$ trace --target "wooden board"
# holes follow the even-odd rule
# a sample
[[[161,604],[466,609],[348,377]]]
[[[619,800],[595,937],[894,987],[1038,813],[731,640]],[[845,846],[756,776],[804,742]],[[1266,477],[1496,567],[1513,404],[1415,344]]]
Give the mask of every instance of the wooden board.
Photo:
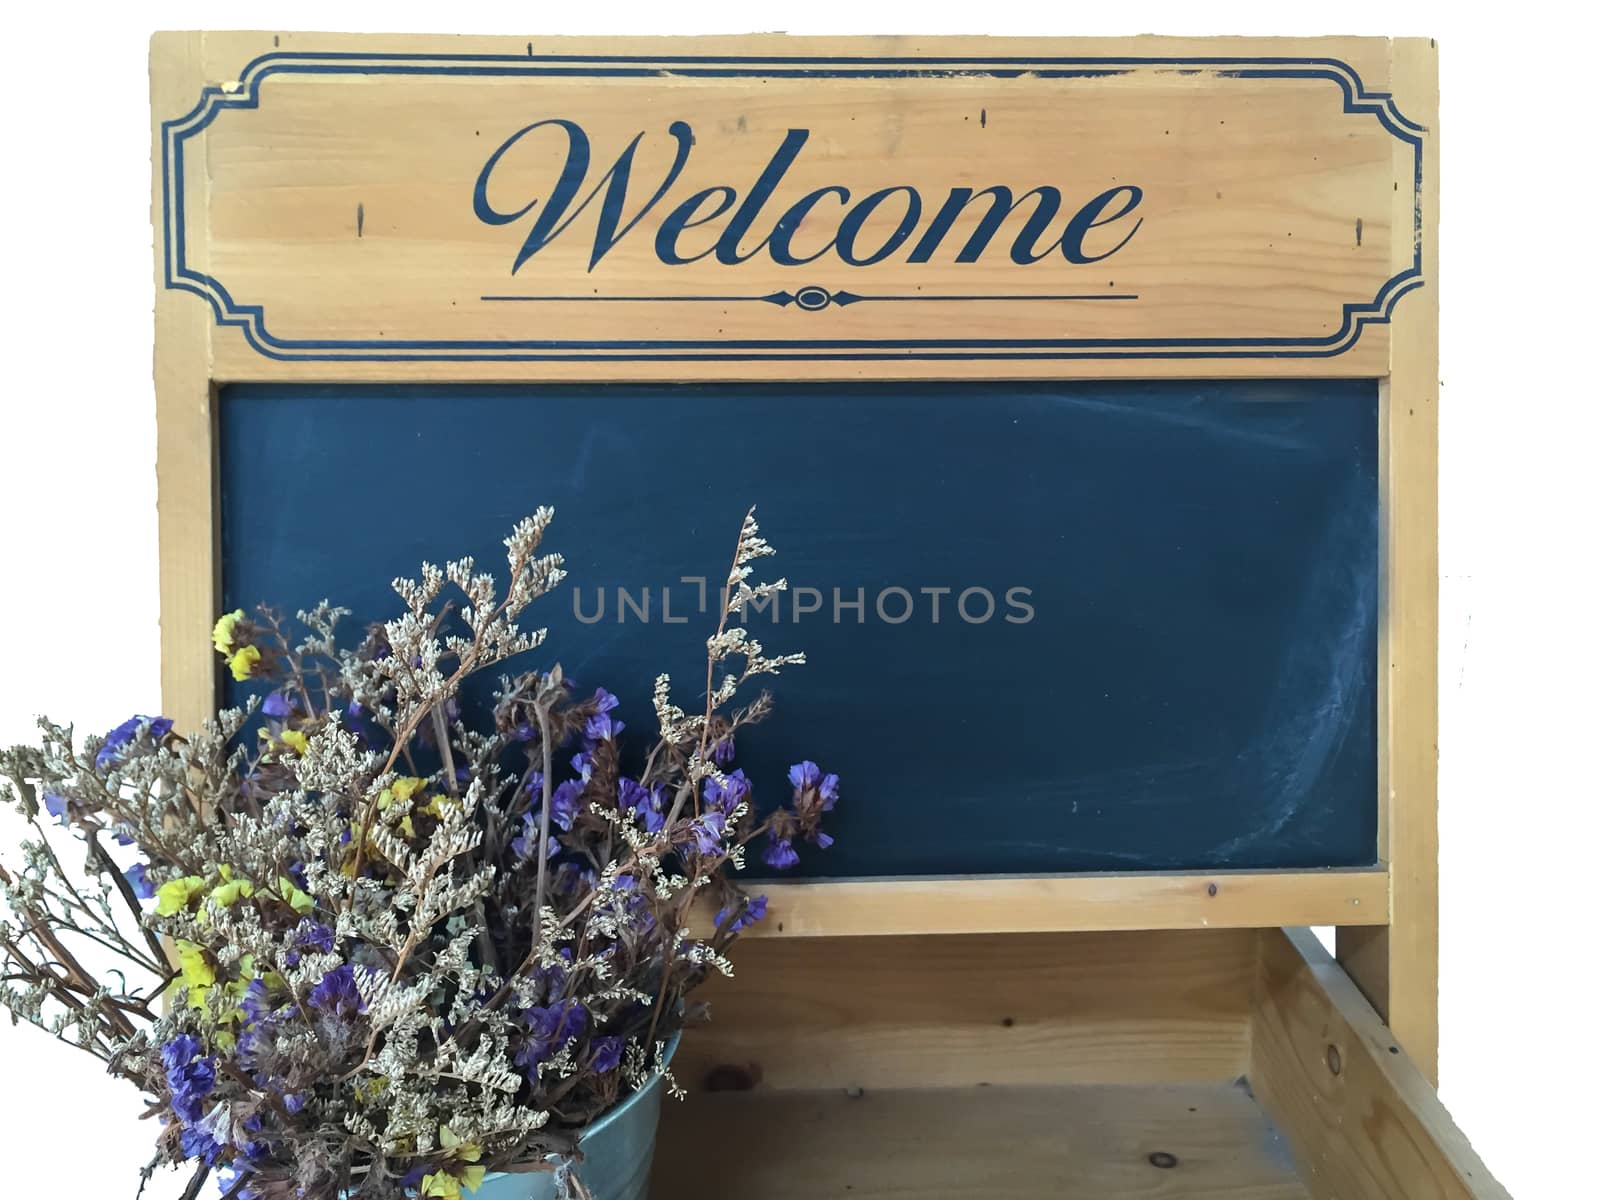
[[[662,1200],[1077,1200],[1308,1200],[1280,1135],[1241,1084],[1215,1083],[1192,1085],[1008,1087],[703,1095],[664,1108],[651,1196]]]
[[[1388,872],[1382,865],[1369,869],[1287,872],[1240,871],[1194,875],[1174,872],[1102,873],[1040,877],[937,878],[925,880],[762,882],[758,889],[769,898],[768,919],[746,931],[745,938],[776,938],[953,933],[1008,933],[1263,928],[1285,924],[1361,928],[1385,925],[1388,918]]]
[[[1439,453],[1438,288],[1424,288],[1399,318],[1383,396],[1385,469],[1382,475],[1385,554],[1380,659],[1387,680],[1380,690],[1380,856],[1393,864],[1392,918],[1386,931],[1342,931],[1337,944],[1341,960],[1429,1080],[1437,1083],[1438,1011],[1438,460]],[[1396,41],[1393,62],[1395,95],[1431,132],[1424,140],[1418,212],[1422,242],[1433,245],[1439,219],[1438,50],[1429,38]]]
[[[689,1088],[756,1085],[766,1089],[936,1087],[1012,1084],[1204,1081],[1235,1078],[1247,1070],[1250,1002],[1256,973],[1256,932],[1220,931],[753,940],[736,947],[736,978],[714,980],[703,990],[713,1019],[685,1036],[676,1068]]]
[[[1287,1135],[1315,1200],[1510,1200],[1456,1127],[1421,1069],[1403,1050],[1397,1038],[1307,930],[1291,934],[1275,931],[1261,935],[1261,971],[1253,1007],[1250,1078],[1264,1105]]]
[[[1425,277],[1413,203],[1397,204],[1396,187],[1416,191],[1422,130],[1389,99],[1387,42],[1332,38],[1295,47],[1264,41],[991,42],[980,39],[384,40],[234,33],[205,39],[206,87],[186,110],[161,114],[163,281],[209,305],[228,330],[216,345],[227,378],[340,377],[462,377],[520,377],[535,362],[549,375],[704,378],[783,373],[800,361],[840,376],[871,372],[933,376],[1061,373],[1190,374],[1204,361],[1253,374],[1381,374],[1394,306]]]

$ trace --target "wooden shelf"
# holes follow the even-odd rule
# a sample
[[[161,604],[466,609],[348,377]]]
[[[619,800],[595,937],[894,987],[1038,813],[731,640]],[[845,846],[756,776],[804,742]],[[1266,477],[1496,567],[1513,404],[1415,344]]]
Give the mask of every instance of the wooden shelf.
[[[1243,1083],[1160,1085],[1002,1086],[868,1091],[732,1092],[697,1095],[664,1108],[652,1193],[654,1200],[966,1200],[1162,1200],[1309,1200],[1282,1138]]]
[[[739,976],[707,985],[713,1020],[687,1036],[672,1067],[692,1098],[665,1106],[653,1200],[1311,1200],[1507,1200],[1390,1030],[1310,931],[1214,930],[766,939],[739,946]]]
[[[1266,928],[1285,926],[1382,926],[1389,920],[1389,871],[1382,863],[1376,867],[1272,871],[1086,873],[1063,876],[996,877],[768,882],[751,885],[768,896],[768,917],[746,933],[753,938],[943,934]]]

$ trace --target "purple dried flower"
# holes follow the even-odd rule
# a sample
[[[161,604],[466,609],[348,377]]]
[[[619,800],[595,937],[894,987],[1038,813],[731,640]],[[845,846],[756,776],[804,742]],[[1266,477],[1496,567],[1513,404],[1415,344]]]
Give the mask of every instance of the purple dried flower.
[[[298,966],[303,950],[313,949],[326,953],[332,952],[334,945],[334,935],[331,928],[308,917],[304,917],[296,927],[290,949],[286,956],[288,966]]]
[[[171,719],[163,717],[153,718],[137,714],[107,733],[103,745],[96,755],[95,766],[100,770],[107,770],[125,758],[134,741],[142,734],[147,733],[153,742],[158,742],[170,733],[173,723]]]
[[[839,779],[836,774],[823,774],[815,762],[807,760],[792,766],[789,771],[789,779],[794,789],[794,801],[797,812],[827,812],[833,809],[838,799]]]
[[[263,701],[261,711],[267,717],[281,720],[290,716],[294,708],[286,694],[274,692],[267,695]]]
[[[738,931],[765,918],[767,910],[768,900],[764,894],[749,897],[742,911],[728,927],[730,933]],[[719,911],[716,916],[716,923],[720,928],[732,910],[726,908]]]
[[[788,777],[792,786],[798,793],[810,788],[814,788],[820,782],[821,774],[817,764],[809,760],[790,766]]]
[[[592,1043],[593,1055],[592,1066],[595,1071],[602,1074],[615,1070],[621,1062],[625,1040],[619,1036],[605,1036],[596,1038]]]
[[[68,799],[54,792],[46,792],[43,798],[45,811],[63,827],[69,826],[69,811],[73,806]]]
[[[593,702],[597,707],[598,711],[586,720],[584,735],[589,742],[612,740],[624,730],[625,724],[609,715],[617,708],[619,702],[616,697],[601,687],[594,693]]]
[[[666,823],[663,810],[664,788],[658,785],[648,791],[636,781],[625,777],[619,780],[619,807],[641,820],[649,834],[659,833]]]
[[[180,1143],[184,1157],[198,1159],[208,1164],[212,1164],[224,1149],[206,1129],[193,1125],[187,1125],[180,1133]]]
[[[136,716],[124,722],[106,734],[104,744],[98,752],[95,760],[97,769],[106,770],[116,762],[121,751],[136,737],[144,718]]]
[[[747,801],[751,793],[751,785],[741,768],[727,774],[721,781],[708,777],[704,787],[704,797],[707,805],[729,816],[743,803]]]
[[[264,1021],[271,1015],[273,1008],[270,1002],[268,986],[262,978],[255,978],[249,983],[239,1003],[247,1026],[254,1026]]]
[[[549,1006],[532,1006],[523,1013],[529,1031],[513,1060],[528,1072],[530,1079],[537,1079],[537,1066],[582,1035],[587,1023],[587,1011],[581,1003],[572,998]]]
[[[162,1045],[161,1055],[173,1110],[185,1123],[201,1120],[201,1104],[214,1088],[216,1077],[214,1060],[202,1055],[202,1047],[197,1038],[187,1034],[181,1034]]]
[[[763,862],[777,870],[786,870],[798,865],[799,859],[790,839],[782,839],[771,839],[763,855]]]
[[[707,811],[690,823],[690,830],[697,850],[703,855],[719,854],[723,849],[722,840],[725,824],[724,814],[719,811]]]
[[[839,778],[837,774],[825,774],[819,786],[819,793],[824,802],[822,806],[823,811],[831,811],[837,802],[838,794]]]
[[[570,779],[557,786],[553,794],[551,804],[551,820],[564,831],[570,831],[576,818],[581,810],[581,798],[583,791],[583,783]]]
[[[123,874],[137,898],[146,900],[154,898],[156,891],[154,884],[149,880],[146,864],[141,862],[133,864]]]
[[[203,1049],[198,1039],[188,1034],[180,1034],[162,1045],[161,1056],[164,1068],[169,1072],[187,1066]]]
[[[357,986],[353,967],[349,964],[342,964],[326,974],[312,990],[307,1001],[313,1007],[335,1016],[352,1016],[366,1010]]]
[[[711,758],[720,767],[725,767],[735,760],[736,753],[734,739],[730,736],[718,740],[711,748]]]
[[[519,859],[530,859],[535,855],[540,836],[540,824],[535,814],[525,814],[522,820],[521,833],[511,840],[510,846]],[[552,836],[546,847],[546,859],[552,859],[560,853],[560,843]]]
[[[564,990],[568,976],[567,966],[573,961],[573,953],[570,947],[561,947],[558,953],[561,961],[548,966],[542,966],[536,969],[535,975],[542,986],[546,995],[551,996]]]
[[[538,832],[530,813],[522,819],[520,834],[511,839],[509,846],[518,859],[527,859],[533,855]]]
[[[216,1178],[220,1195],[230,1197],[234,1200],[260,1200],[260,1193],[248,1185],[237,1186],[241,1178],[250,1174],[250,1167],[233,1162],[217,1166]]]

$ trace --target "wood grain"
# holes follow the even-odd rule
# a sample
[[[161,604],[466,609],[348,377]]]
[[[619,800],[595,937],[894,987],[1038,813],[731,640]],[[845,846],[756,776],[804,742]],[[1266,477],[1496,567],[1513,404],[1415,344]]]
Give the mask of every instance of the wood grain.
[[[1086,874],[1069,876],[752,884],[769,897],[768,918],[748,931],[751,938],[779,938],[888,934],[1064,932],[1102,930],[1261,928],[1283,925],[1381,925],[1388,917],[1388,877],[1385,867],[1369,869],[1273,872]]]
[[[889,1091],[702,1095],[664,1110],[652,1195],[665,1200],[970,1200],[1308,1200],[1278,1134],[1242,1086],[1221,1083],[1168,1086],[1001,1087]]]
[[[1249,930],[1169,933],[851,938],[753,941],[735,947],[736,978],[713,980],[702,993],[711,1005],[712,1023],[685,1036],[676,1068],[687,1087],[743,1080],[770,1089],[833,1087],[965,1087],[983,1083],[1037,1084],[1215,1080],[1236,1078],[1246,1068],[1249,1001],[1255,969],[1255,934]]]
[[[1390,372],[1382,393],[1384,463],[1381,500],[1384,522],[1383,622],[1379,652],[1384,669],[1380,705],[1380,855],[1392,865],[1390,928],[1381,930],[1343,930],[1338,938],[1338,955],[1427,1079],[1437,1081],[1438,983],[1437,673],[1438,669],[1438,294],[1436,261],[1424,258],[1429,283],[1408,298],[1396,314]],[[1429,39],[1402,39],[1393,43],[1396,99],[1427,128],[1421,215],[1425,254],[1431,256],[1438,224],[1437,49]]]
[[[1380,375],[1388,363],[1388,326],[1373,323],[1343,352],[1303,357],[1301,340],[1328,336],[1345,323],[1345,306],[1372,303],[1390,275],[1395,246],[1410,254],[1412,215],[1393,208],[1396,136],[1380,112],[1391,62],[1383,39],[801,39],[776,36],[686,39],[428,38],[236,33],[202,35],[206,74],[241,103],[187,138],[189,173],[205,175],[206,201],[179,223],[191,248],[239,306],[264,309],[255,347],[234,324],[217,334],[217,366],[225,379],[492,379],[923,378],[1124,376],[1243,375]],[[834,260],[821,253],[844,207],[814,206],[794,233],[804,266],[762,254],[704,257],[724,218],[692,231],[692,260],[666,265],[653,247],[654,222],[697,188],[748,187],[789,130],[809,129],[812,141],[772,199],[772,217],[815,188],[849,187],[855,203],[881,189],[916,188],[924,230],[952,189],[1059,187],[1065,215],[1106,188],[1139,186],[1141,227],[1124,248],[1090,262],[1009,254],[1019,215],[975,262],[954,259],[982,208],[966,212],[927,262],[906,254]],[[485,161],[526,123],[555,117],[578,121],[592,144],[590,187],[638,133],[637,178],[662,178],[672,157],[665,126],[675,118],[694,126],[694,151],[668,198],[594,263],[593,209],[512,274],[529,219],[495,226],[473,217],[472,190]],[[605,78],[519,74],[548,55],[643,63],[722,56],[747,71],[778,58],[849,61],[853,73],[918,67],[894,77],[698,77],[687,71]],[[498,76],[299,73],[294,57],[348,52],[503,56]],[[507,155],[497,205],[510,213],[549,191],[562,141]],[[1014,345],[971,356],[954,343],[1063,339],[1182,341],[1177,357],[1147,356],[1141,347],[1071,349],[1094,357],[1027,358]],[[832,304],[811,312],[764,303],[676,303],[623,297],[766,295],[808,286],[901,302]],[[534,340],[586,343],[554,361],[480,361],[476,343]],[[1303,56],[1312,67],[1287,77],[1167,60]],[[605,347],[616,341],[741,343],[738,352],[686,345],[651,361]],[[1193,339],[1266,339],[1264,356],[1211,358]],[[1119,62],[1119,70],[1069,77],[1039,64],[1080,57]],[[612,303],[485,303],[485,295],[610,296]],[[883,241],[899,218],[886,207],[865,224],[862,243]],[[1029,301],[922,302],[921,297],[1021,295]],[[1138,298],[1127,303],[1065,302],[1045,297],[1117,294]],[[328,341],[382,343],[383,352],[302,345]],[[969,61],[988,58],[1022,65],[985,74]],[[856,351],[878,346],[886,358],[864,361]],[[746,242],[758,248],[767,226],[757,223]],[[256,60],[276,55],[271,76]]]
[[[163,288],[162,159],[158,151],[152,159],[156,294],[154,371],[156,399],[162,711],[187,731],[214,714],[216,663],[209,634],[217,613],[220,572],[214,444],[213,377],[210,352],[213,323],[209,310],[193,296]],[[204,34],[161,34],[151,42],[152,139],[159,148],[162,115],[189,103],[203,81]],[[204,206],[204,191],[194,197]]]
[[[1510,1200],[1451,1120],[1429,1082],[1348,977],[1308,931],[1262,934],[1262,974],[1254,1009],[1250,1074],[1252,1086],[1291,1144],[1314,1200]]]

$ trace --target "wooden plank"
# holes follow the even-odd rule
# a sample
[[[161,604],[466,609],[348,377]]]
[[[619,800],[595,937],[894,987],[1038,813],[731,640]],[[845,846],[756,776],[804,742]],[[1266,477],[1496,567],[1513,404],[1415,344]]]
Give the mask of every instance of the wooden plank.
[[[1508,1193],[1494,1180],[1442,1106],[1432,1086],[1339,965],[1331,959],[1308,930],[1262,934],[1261,975],[1254,1008],[1250,1076],[1253,1088],[1292,1146],[1314,1200],[1508,1200]]]
[[[162,711],[187,730],[213,714],[216,665],[209,632],[216,617],[220,554],[217,537],[211,340],[213,325],[211,311],[198,298],[164,288],[162,116],[190,105],[206,79],[201,63],[205,34],[161,32],[152,39],[150,60],[152,121],[152,224],[155,230],[155,391],[156,395]],[[187,199],[203,209],[206,202],[203,181],[196,181]]]
[[[946,933],[1001,933],[1274,927],[1281,924],[1353,926],[1380,925],[1388,918],[1388,874],[1382,866],[1371,869],[1271,872],[1085,874],[1072,876],[775,883],[749,885],[769,897],[768,919],[750,929],[748,937],[779,938]]]
[[[206,74],[220,89],[185,122],[186,106],[165,110],[188,172],[207,176],[209,203],[172,225],[170,239],[208,264],[174,280],[230,314],[216,341],[220,378],[257,379],[993,378],[998,376],[1381,375],[1387,365],[1392,245],[1410,252],[1411,214],[1389,205],[1399,130],[1388,102],[1389,44],[1381,39],[788,39],[458,39],[245,33],[205,35]],[[524,144],[517,135],[524,114],[557,114],[583,128],[595,181],[642,134],[626,215],[649,217],[608,239],[591,212],[535,238],[527,227],[552,206],[550,163],[579,135],[547,128]],[[978,225],[965,203],[988,187],[1058,189],[1060,223],[1101,189],[1139,207],[1115,218],[1091,205],[1096,246],[1039,253],[1020,213],[970,256],[953,251]],[[732,202],[663,242],[669,209],[698,187],[706,201],[753,183],[792,130],[811,134],[770,197],[771,217],[799,204],[782,253],[753,215],[741,242]],[[658,207],[639,181],[666,178],[674,162],[667,116],[694,126],[690,158]],[[886,196],[903,205],[915,237],[897,234]],[[403,67],[351,56],[410,54]],[[1034,175],[1070,160],[1071,180]],[[809,290],[822,304],[770,300]],[[876,196],[852,227],[844,211]],[[661,128],[641,126],[640,112],[661,113]],[[949,196],[962,216],[939,226]]]
[[[1380,855],[1392,865],[1391,924],[1387,930],[1345,930],[1339,934],[1337,954],[1426,1077],[1437,1081],[1438,897],[1437,769],[1438,569],[1438,290],[1435,251],[1438,216],[1437,49],[1429,39],[1405,39],[1394,42],[1394,86],[1398,105],[1427,129],[1424,144],[1421,232],[1427,285],[1405,297],[1395,312],[1390,372],[1383,396],[1386,467],[1384,477],[1384,661],[1386,681],[1380,742]],[[1411,203],[1396,193],[1396,212]]]
[[[664,1107],[652,1195],[665,1200],[813,1200],[847,1196],[854,1200],[970,1200],[1236,1200],[1307,1200],[1279,1136],[1243,1087],[1218,1083],[1171,1086],[995,1087],[928,1090],[707,1095]]]
[[[1254,931],[857,938],[751,941],[734,947],[735,979],[713,979],[701,994],[711,1005],[711,1023],[686,1035],[675,1067],[687,1087],[744,1085],[784,1090],[827,1087],[963,1087],[992,1084],[1212,1081],[1238,1077],[1246,1066],[1248,1011],[1256,958]]]

